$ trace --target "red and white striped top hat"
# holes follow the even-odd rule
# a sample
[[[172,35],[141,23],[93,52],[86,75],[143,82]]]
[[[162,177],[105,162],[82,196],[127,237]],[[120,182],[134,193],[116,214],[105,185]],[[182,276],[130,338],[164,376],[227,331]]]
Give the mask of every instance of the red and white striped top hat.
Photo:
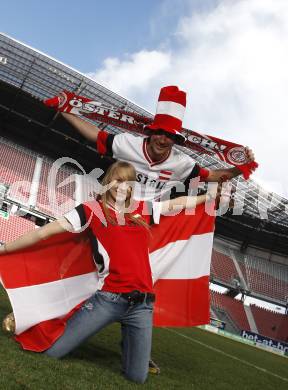
[[[155,117],[152,123],[145,127],[151,130],[163,130],[180,138],[182,142],[186,139],[181,133],[182,125],[182,121],[184,116],[186,105],[186,92],[182,91],[176,86],[167,86],[162,88],[161,88],[158,100]]]

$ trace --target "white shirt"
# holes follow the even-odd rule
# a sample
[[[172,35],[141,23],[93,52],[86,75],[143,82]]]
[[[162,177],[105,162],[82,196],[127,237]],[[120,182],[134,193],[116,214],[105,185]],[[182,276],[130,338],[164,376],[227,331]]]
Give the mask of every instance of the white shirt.
[[[179,192],[184,192],[184,186],[182,183],[189,177],[195,177],[199,175],[200,168],[192,158],[186,154],[172,147],[170,154],[161,161],[153,162],[148,154],[147,149],[148,138],[133,135],[128,133],[124,133],[113,135],[101,130],[98,135],[97,144],[97,149],[99,153],[109,155],[116,159],[128,162],[132,164],[136,171],[136,183],[134,191],[134,198],[137,199],[147,200],[158,199],[171,190],[176,185]]]

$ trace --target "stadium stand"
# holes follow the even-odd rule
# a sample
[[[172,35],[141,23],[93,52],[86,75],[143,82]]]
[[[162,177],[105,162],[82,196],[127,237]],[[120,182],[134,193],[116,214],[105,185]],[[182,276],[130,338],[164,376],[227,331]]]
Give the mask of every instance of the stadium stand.
[[[3,242],[8,242],[12,241],[20,236],[25,233],[35,228],[35,224],[32,222],[28,220],[18,216],[10,215],[8,220],[5,219],[0,216],[0,241]]]
[[[31,153],[27,153],[24,149],[9,142],[3,138],[0,138],[1,149],[0,160],[0,182],[9,186],[9,197],[14,199],[23,204],[27,204],[29,197],[29,193],[34,171],[36,159]]]
[[[247,289],[248,289],[247,282],[247,278],[246,269],[244,261],[244,254],[237,250],[229,249],[230,256],[233,256],[235,260],[236,260],[240,270],[241,276],[241,281],[243,285],[245,284]]]
[[[259,333],[260,334],[271,338],[277,340],[288,342],[288,337],[287,333],[288,325],[288,316],[265,309],[260,308],[254,305],[250,305]]]
[[[231,258],[226,255],[219,252],[217,250],[213,249],[212,256],[212,274],[213,278],[218,279],[225,282],[229,284],[233,284],[233,280],[235,279],[239,279],[238,273]]]
[[[219,250],[219,242],[217,246],[218,250],[213,249],[212,257],[211,274],[214,279],[226,283],[227,287],[235,287],[235,281],[238,281],[241,286],[241,279],[243,276],[247,291],[262,299],[272,298],[279,303],[286,304],[288,295],[288,270],[286,266],[268,261],[262,258],[243,254],[238,251],[227,248],[221,247],[221,253]],[[240,276],[229,253],[233,253],[241,272]]]
[[[224,322],[225,324],[225,331],[227,331],[236,334],[240,334],[240,330],[234,322],[227,311],[224,310],[219,308],[213,307],[213,315],[211,312],[211,317],[214,318],[216,318]]]
[[[74,207],[75,203],[74,199],[75,183],[71,180],[65,184],[63,183],[71,176],[77,172],[69,167],[62,167],[57,171],[55,193],[55,198],[49,197],[47,180],[53,161],[47,157],[41,156],[42,163],[39,181],[39,188],[37,185],[37,201],[35,205],[29,202],[34,172],[38,155],[30,150],[15,144],[1,137],[0,142],[1,151],[0,158],[0,183],[6,185],[8,188],[7,198],[26,206],[30,206],[50,216],[57,217],[70,210]]]
[[[288,272],[287,267],[277,264],[266,261],[266,260],[250,256],[244,256],[244,262],[241,263],[239,262],[249,290],[260,296],[267,297],[271,297],[279,301],[286,302],[288,294]]]
[[[48,189],[52,187],[48,185],[48,179],[49,173],[52,169],[52,162],[47,160],[43,162],[41,173],[37,200],[36,209],[54,217],[58,217],[62,215],[70,210],[75,207],[74,195],[75,191],[75,183],[72,176],[70,181],[69,177],[73,175],[74,171],[62,168],[57,171],[56,180],[55,192],[53,191],[52,195],[49,196]]]
[[[243,305],[243,303],[225,295],[212,291],[211,292],[211,302],[212,308],[221,309],[229,313],[232,320],[239,330],[246,330],[250,331],[250,327]]]

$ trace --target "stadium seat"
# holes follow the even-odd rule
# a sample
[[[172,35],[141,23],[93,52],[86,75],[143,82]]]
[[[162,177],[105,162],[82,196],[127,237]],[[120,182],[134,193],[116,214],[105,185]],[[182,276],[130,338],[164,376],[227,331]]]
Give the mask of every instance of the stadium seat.
[[[238,273],[233,262],[231,258],[226,255],[219,252],[217,250],[213,249],[212,254],[212,258],[211,263],[212,261],[211,273],[213,277],[229,284],[233,285],[233,279],[237,278],[238,280],[239,278]]]
[[[26,204],[29,198],[29,193],[36,161],[36,158],[32,152],[26,153],[24,148],[19,147],[1,138],[0,141],[1,150],[0,159],[0,182],[9,186],[8,196],[13,199],[21,203]]]
[[[239,330],[250,330],[250,326],[243,306],[243,303],[225,295],[210,290],[211,298],[211,305],[216,308],[224,310],[228,313],[233,322]]]
[[[3,242],[8,242],[12,241],[20,236],[25,233],[35,228],[35,224],[32,222],[28,220],[21,217],[10,215],[9,219],[5,219],[0,216],[0,241]]]
[[[249,255],[245,255],[233,249],[233,254],[241,271],[243,277],[248,291],[263,299],[275,299],[275,302],[281,304],[286,304],[288,296],[288,270],[287,266],[271,262],[259,257]],[[212,253],[211,270],[211,275],[213,279],[224,283],[228,286],[235,287],[235,279],[242,281],[232,259],[229,254],[232,250],[227,247],[222,246],[217,243],[217,249],[214,248]]]
[[[248,290],[256,294],[260,297],[267,298],[273,298],[280,303],[286,304],[288,296],[288,270],[287,266],[267,261],[266,259],[260,258],[255,256],[239,254],[234,251],[235,256],[237,260],[248,288]]]
[[[254,305],[250,305],[258,330],[259,334],[278,340],[288,342],[288,332],[287,334],[288,326],[288,316],[268,310],[269,309],[260,308]]]
[[[37,154],[30,150],[15,144],[1,137],[0,140],[1,151],[0,158],[0,183],[8,186],[7,198],[17,202],[26,206],[30,206],[29,199],[34,172],[36,164]],[[41,167],[40,182],[37,196],[36,209],[50,216],[57,217],[72,209],[75,205],[74,197],[75,189],[75,184],[73,180],[61,187],[62,183],[77,171],[70,168],[62,167],[58,170],[56,181],[55,199],[50,199],[48,192],[48,175],[53,163],[52,159],[42,156],[43,162]]]
[[[58,217],[62,215],[72,209],[75,205],[74,197],[75,189],[75,182],[72,180],[68,180],[71,182],[61,186],[61,182],[63,184],[65,180],[69,178],[74,172],[64,168],[58,170],[56,179],[55,198],[50,196],[47,189],[52,187],[48,185],[48,176],[50,171],[52,167],[52,162],[47,160],[43,161],[41,174],[40,178],[40,182],[36,206],[38,210],[43,212],[49,215],[54,217]]]

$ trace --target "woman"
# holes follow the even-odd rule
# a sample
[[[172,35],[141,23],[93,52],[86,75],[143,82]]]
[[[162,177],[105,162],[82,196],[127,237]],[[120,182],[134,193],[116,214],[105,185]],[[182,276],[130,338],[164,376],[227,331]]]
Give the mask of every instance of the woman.
[[[102,182],[104,191],[97,201],[79,205],[59,220],[46,225],[39,229],[30,232],[15,240],[0,247],[0,254],[8,253],[23,249],[45,239],[68,230],[78,232],[88,227],[88,231],[99,276],[99,286],[95,294],[83,304],[81,308],[68,320],[64,333],[58,339],[45,353],[52,357],[61,358],[74,349],[88,337],[96,333],[109,324],[115,322],[121,322],[122,340],[122,369],[126,378],[135,382],[144,383],[148,372],[148,363],[151,349],[153,304],[155,297],[153,293],[152,278],[148,253],[149,235],[149,224],[159,221],[160,214],[167,214],[177,212],[184,208],[191,208],[211,198],[209,194],[196,197],[182,197],[168,201],[149,204],[142,202],[137,202],[132,199],[133,184],[136,178],[135,168],[128,163],[119,161],[113,164],[109,169]]]

